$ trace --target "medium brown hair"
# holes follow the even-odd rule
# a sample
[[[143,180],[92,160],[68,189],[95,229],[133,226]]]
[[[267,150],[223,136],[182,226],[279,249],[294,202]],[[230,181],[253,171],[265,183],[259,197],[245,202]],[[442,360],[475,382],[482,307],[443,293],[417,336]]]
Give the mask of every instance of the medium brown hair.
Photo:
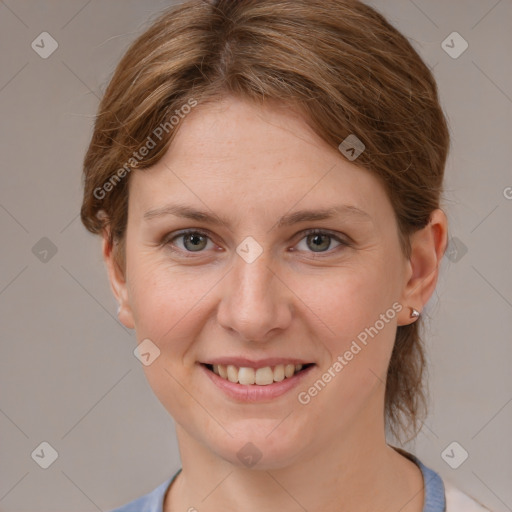
[[[84,194],[80,218],[89,231],[99,234],[106,228],[119,265],[124,270],[124,237],[127,221],[128,186],[131,169],[145,169],[159,161],[167,150],[179,126],[165,130],[160,139],[154,135],[156,126],[170,126],[169,117],[182,118],[183,106],[193,100],[199,105],[230,95],[263,105],[267,99],[296,107],[318,135],[335,149],[350,134],[356,135],[367,148],[353,163],[372,172],[384,185],[394,210],[403,254],[410,257],[409,235],[428,224],[432,211],[439,207],[445,163],[449,147],[449,133],[432,73],[405,37],[372,8],[356,0],[192,0],[161,12],[148,29],[133,42],[117,66],[99,106],[91,141],[84,160]],[[418,424],[426,414],[425,355],[420,333],[421,316],[415,323],[398,327],[387,374],[385,397],[386,425],[396,437],[413,429],[413,438],[419,431]],[[143,157],[137,151],[150,137],[155,146]]]

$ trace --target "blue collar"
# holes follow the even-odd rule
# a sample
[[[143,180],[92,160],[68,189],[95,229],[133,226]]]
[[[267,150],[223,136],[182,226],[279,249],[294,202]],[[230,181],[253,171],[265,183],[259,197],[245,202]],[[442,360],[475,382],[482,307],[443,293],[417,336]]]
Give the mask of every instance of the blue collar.
[[[426,466],[414,455],[402,449],[392,446],[392,448],[418,465],[423,475],[424,491],[424,504],[422,512],[445,512],[446,507],[445,496],[445,490],[443,482],[439,474]]]

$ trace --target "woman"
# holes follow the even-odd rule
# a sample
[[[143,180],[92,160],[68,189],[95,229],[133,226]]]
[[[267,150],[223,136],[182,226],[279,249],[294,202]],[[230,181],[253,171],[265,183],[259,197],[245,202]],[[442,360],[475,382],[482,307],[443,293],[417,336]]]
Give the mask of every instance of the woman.
[[[103,97],[84,164],[85,186],[81,217],[88,230],[103,235],[103,253],[122,324],[136,331],[139,357],[153,391],[175,421],[183,468],[152,492],[117,511],[176,511],[261,510],[449,512],[486,510],[408,452],[386,443],[385,432],[416,435],[425,412],[424,357],[420,333],[421,312],[434,291],[447,241],[447,219],[439,203],[450,138],[432,74],[405,38],[372,8],[354,0],[222,0],[215,2],[193,0],[165,12],[134,42],[120,62]]]

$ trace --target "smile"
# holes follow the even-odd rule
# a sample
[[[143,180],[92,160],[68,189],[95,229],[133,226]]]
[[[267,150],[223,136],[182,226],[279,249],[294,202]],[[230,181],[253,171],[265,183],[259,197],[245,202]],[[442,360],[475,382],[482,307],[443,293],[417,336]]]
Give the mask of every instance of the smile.
[[[267,366],[258,368],[246,367],[238,367],[234,365],[225,365],[221,364],[205,365],[209,370],[220,376],[220,377],[233,383],[238,383],[244,385],[257,385],[264,386],[269,385],[275,382],[279,382],[292,377],[303,369],[311,365],[293,364],[278,364],[273,367]]]
[[[281,363],[262,366],[255,363],[251,366],[238,366],[216,362],[217,363],[198,363],[199,367],[208,378],[223,395],[238,402],[268,402],[288,392],[297,386],[313,369],[317,365],[313,363]]]

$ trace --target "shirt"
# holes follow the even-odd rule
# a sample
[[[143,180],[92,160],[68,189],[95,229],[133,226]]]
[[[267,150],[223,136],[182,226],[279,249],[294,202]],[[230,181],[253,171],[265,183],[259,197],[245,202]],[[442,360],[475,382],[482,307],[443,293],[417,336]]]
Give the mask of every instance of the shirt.
[[[401,449],[393,447],[397,451],[417,464],[422,472],[424,484],[424,503],[423,512],[488,512],[490,511],[448,482],[443,482],[439,474],[427,467],[414,455]],[[173,476],[162,483],[152,491],[145,495],[125,505],[109,512],[163,512],[163,503],[167,490],[183,468],[180,468]]]

